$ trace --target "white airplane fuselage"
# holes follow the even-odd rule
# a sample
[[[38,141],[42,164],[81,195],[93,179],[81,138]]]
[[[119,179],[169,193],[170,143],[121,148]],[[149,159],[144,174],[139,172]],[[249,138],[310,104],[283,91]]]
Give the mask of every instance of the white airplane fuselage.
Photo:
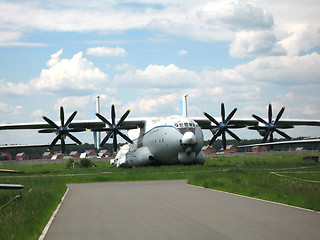
[[[121,147],[115,158],[115,165],[128,167],[139,166],[154,164],[204,164],[205,158],[201,151],[204,140],[202,130],[196,122],[189,118],[182,116],[170,116],[172,117],[152,118],[146,120],[144,127],[128,131],[128,136],[133,140],[134,144],[127,144]]]

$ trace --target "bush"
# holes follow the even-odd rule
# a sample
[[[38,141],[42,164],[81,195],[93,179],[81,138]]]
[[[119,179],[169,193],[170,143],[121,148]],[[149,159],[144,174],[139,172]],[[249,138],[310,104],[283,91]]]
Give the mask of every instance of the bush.
[[[80,159],[80,160],[79,164],[80,168],[87,168],[91,166],[92,166],[92,161],[90,159],[84,158],[85,159]]]
[[[75,159],[68,159],[66,162],[66,168],[71,169],[69,168],[73,168],[74,160]]]

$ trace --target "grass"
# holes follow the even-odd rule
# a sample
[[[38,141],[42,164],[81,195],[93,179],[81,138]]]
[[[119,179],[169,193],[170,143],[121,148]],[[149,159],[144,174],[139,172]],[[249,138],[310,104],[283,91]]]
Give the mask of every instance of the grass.
[[[110,167],[106,163],[98,162],[96,168],[83,168],[67,169],[65,164],[4,166],[3,168],[20,170],[22,174],[15,174],[1,173],[0,178],[0,183],[16,183],[24,185],[25,189],[17,191],[0,190],[0,207],[17,195],[21,194],[22,198],[17,198],[0,210],[0,239],[37,239],[41,233],[45,225],[60,201],[66,189],[66,183],[104,182],[117,181],[167,180],[180,179],[187,179],[190,184],[211,188],[284,203],[320,211],[320,165],[302,162],[303,155],[274,155],[271,156],[227,157],[209,158],[203,166],[171,166],[143,167],[128,169]],[[301,181],[296,178],[317,181],[316,183]],[[270,173],[272,172],[280,173],[283,177]],[[242,163],[242,167],[237,167],[236,163]]]

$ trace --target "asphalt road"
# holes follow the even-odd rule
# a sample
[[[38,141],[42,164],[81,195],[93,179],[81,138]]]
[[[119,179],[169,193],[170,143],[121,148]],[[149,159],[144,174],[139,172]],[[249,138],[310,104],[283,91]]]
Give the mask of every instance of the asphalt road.
[[[75,239],[79,240],[84,239],[162,239],[235,239],[239,240],[276,239],[320,239],[320,214],[300,209],[228,194],[221,192],[186,185],[184,181],[149,181],[147,182],[124,182],[80,184],[67,184],[70,189],[60,209],[47,234],[45,240]]]

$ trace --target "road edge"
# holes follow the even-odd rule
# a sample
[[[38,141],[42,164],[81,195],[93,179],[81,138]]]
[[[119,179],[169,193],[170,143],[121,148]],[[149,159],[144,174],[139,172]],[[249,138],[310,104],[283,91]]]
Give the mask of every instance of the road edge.
[[[67,188],[67,189],[63,197],[62,197],[60,202],[57,207],[53,213],[51,217],[47,223],[38,239],[39,240],[44,240],[45,237],[54,219],[62,204],[69,190],[69,188]]]

